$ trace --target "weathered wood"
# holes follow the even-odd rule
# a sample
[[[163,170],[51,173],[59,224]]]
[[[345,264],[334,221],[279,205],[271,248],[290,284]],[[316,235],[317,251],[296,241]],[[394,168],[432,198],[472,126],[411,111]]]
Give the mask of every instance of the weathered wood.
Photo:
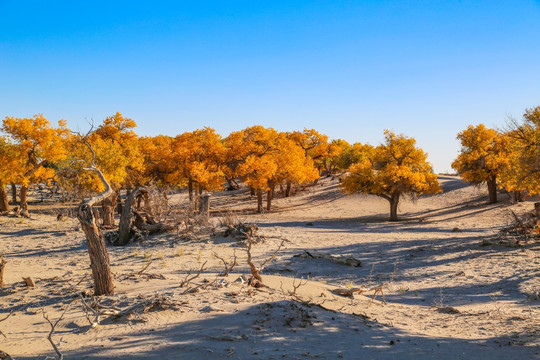
[[[335,256],[327,254],[322,254],[312,253],[305,250],[303,253],[292,256],[294,257],[305,258],[320,259],[324,259],[328,260],[344,265],[355,267],[361,267],[361,261],[351,256]]]
[[[9,210],[9,202],[8,195],[7,193],[4,185],[0,185],[0,212],[8,212]]]
[[[3,254],[0,253],[0,288],[3,288],[4,286],[4,273],[6,262],[4,258]]]
[[[209,193],[205,193],[200,196],[199,209],[199,214],[207,218],[209,217],[210,205],[210,195]]]
[[[35,282],[32,277],[28,276],[30,277],[24,277],[22,278],[25,283],[26,286],[29,287],[35,287]]]
[[[103,192],[82,202],[78,209],[77,217],[86,236],[94,283],[94,294],[98,296],[101,295],[114,295],[114,285],[110,267],[110,261],[103,234],[96,221],[92,208],[93,205],[106,199],[114,194],[114,192],[101,171],[95,167],[94,162],[95,155],[93,150],[89,143],[84,141],[92,153],[92,165],[84,170],[92,171],[96,173],[106,189]]]
[[[20,210],[19,214],[24,217],[28,218],[30,217],[28,209],[27,199],[27,195],[28,187],[26,186],[22,186],[20,190]]]
[[[259,213],[263,213],[263,192],[261,189],[257,189],[256,191],[257,199],[257,212]]]
[[[11,184],[11,188],[12,204],[17,204],[17,191],[16,184],[12,182]]]
[[[127,244],[131,237],[131,233],[133,213],[132,207],[136,201],[137,203],[137,208],[139,208],[140,204],[139,200],[142,199],[142,194],[148,194],[148,190],[143,187],[139,187],[132,191],[126,199],[123,209],[119,224],[119,236],[117,244],[122,246]]]

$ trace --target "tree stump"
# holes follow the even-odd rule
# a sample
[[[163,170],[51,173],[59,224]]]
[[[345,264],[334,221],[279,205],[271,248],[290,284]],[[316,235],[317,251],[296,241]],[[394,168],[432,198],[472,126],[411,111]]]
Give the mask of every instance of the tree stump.
[[[210,196],[212,196],[208,193],[206,193],[200,196],[199,209],[199,214],[203,216],[208,219],[209,218],[210,204]]]

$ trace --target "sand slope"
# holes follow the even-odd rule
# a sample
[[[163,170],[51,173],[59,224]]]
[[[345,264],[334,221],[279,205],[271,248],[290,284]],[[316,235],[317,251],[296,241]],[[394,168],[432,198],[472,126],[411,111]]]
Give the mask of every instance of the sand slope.
[[[0,292],[0,320],[13,309],[13,315],[0,323],[0,349],[19,359],[53,356],[53,350],[46,338],[50,328],[43,318],[40,307],[54,320],[69,306],[53,337],[66,358],[167,358],[310,359],[407,358],[430,359],[482,358],[499,359],[540,357],[540,304],[537,295],[540,290],[540,244],[531,242],[520,247],[481,246],[483,239],[498,236],[499,231],[514,220],[509,210],[522,214],[532,209],[532,201],[512,205],[503,193],[499,204],[489,206],[485,189],[468,186],[455,177],[441,177],[445,193],[402,202],[400,208],[401,222],[387,222],[389,206],[385,200],[370,196],[342,196],[336,180],[326,179],[291,198],[275,199],[273,212],[262,215],[252,213],[256,201],[244,190],[214,194],[212,198],[215,213],[231,212],[246,222],[257,223],[266,240],[252,249],[257,263],[263,262],[285,239],[283,248],[262,274],[267,287],[256,291],[240,281],[240,275],[249,273],[244,245],[233,238],[209,237],[186,241],[173,234],[160,235],[122,248],[111,247],[110,252],[116,284],[116,296],[101,300],[103,304],[121,309],[140,304],[130,316],[104,318],[98,327],[90,328],[79,294],[90,291],[89,263],[84,236],[75,220],[58,221],[51,215],[36,215],[31,220],[0,217],[0,248],[8,262],[5,276],[6,288]],[[371,288],[382,284],[387,303],[383,305],[380,293],[371,300],[372,291],[349,298],[333,294],[332,289],[364,286]],[[313,254],[354,257],[362,262],[362,267],[350,267],[324,259],[294,257],[306,250]],[[228,260],[238,256],[239,265],[226,279],[217,275],[224,268],[213,252]],[[179,287],[188,272],[199,269],[206,260],[206,270],[187,287]],[[27,290],[22,281],[22,276],[33,276],[38,286]],[[154,260],[142,276],[127,276],[141,270],[150,257]],[[185,201],[185,195],[180,194],[173,201]],[[189,287],[198,287],[197,292],[185,293]]]

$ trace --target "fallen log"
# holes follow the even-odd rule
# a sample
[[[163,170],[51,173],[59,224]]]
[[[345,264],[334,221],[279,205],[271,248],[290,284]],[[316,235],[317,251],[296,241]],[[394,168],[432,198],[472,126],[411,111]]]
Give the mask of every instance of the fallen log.
[[[305,250],[303,253],[295,255],[292,257],[303,258],[320,259],[324,259],[332,261],[343,265],[355,267],[361,267],[361,261],[351,256],[335,256],[327,254],[322,254],[312,253]]]

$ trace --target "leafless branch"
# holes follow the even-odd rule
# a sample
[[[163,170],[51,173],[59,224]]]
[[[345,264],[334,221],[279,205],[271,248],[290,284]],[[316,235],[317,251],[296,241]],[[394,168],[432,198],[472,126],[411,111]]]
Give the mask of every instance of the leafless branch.
[[[54,322],[51,321],[48,316],[43,307],[41,308],[43,317],[50,325],[51,329],[47,337],[59,359],[59,360],[63,360],[64,357],[57,346],[52,339],[52,336],[56,328],[56,327],[63,318],[69,308],[71,304],[70,302],[65,308],[60,317]]]
[[[225,268],[224,272],[219,274],[219,276],[223,276],[224,277],[228,275],[233,269],[237,264],[237,257],[235,251],[232,261],[228,261],[224,258],[220,256],[215,252],[213,253],[215,257],[223,262]]]
[[[204,270],[204,266],[206,265],[207,261],[205,261],[202,265],[199,271],[194,275],[192,275],[192,270],[190,270],[184,279],[180,284],[180,287],[183,287],[189,285],[189,283],[200,276],[200,275]]]

